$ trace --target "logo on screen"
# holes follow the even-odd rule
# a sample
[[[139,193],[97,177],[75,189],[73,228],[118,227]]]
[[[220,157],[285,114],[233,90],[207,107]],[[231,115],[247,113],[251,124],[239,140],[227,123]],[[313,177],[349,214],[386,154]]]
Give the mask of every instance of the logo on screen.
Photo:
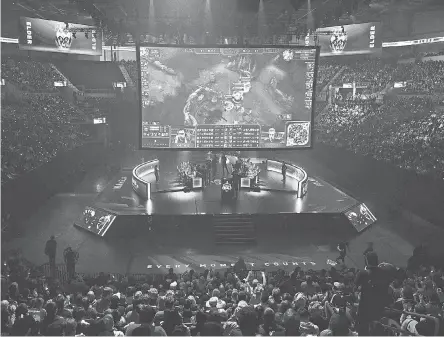
[[[332,52],[337,53],[343,52],[346,46],[348,40],[348,36],[346,31],[345,30],[344,26],[341,26],[341,28],[336,30],[332,35],[330,39],[330,47],[332,51]]]
[[[72,32],[65,26],[67,25],[61,24],[63,25],[58,25],[56,32],[56,37],[55,42],[56,40],[56,45],[61,49],[70,49],[73,39]]]

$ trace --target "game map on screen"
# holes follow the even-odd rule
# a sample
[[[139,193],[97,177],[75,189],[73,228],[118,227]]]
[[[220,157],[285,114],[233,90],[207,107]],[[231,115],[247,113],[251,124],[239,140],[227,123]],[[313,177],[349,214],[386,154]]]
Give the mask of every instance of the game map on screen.
[[[317,52],[316,48],[297,47],[285,48],[260,48],[220,47],[216,48],[159,46],[153,47],[140,47],[142,135],[141,144],[142,148],[197,148],[294,148],[311,146],[312,118]]]

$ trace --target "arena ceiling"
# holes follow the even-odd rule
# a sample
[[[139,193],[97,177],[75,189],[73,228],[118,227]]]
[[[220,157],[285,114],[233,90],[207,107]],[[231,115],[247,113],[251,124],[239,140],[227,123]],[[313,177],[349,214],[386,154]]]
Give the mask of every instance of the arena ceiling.
[[[18,17],[23,16],[37,17],[45,19],[86,24],[95,24],[102,18],[106,18],[106,26],[113,26],[115,30],[120,30],[132,33],[138,31],[143,33],[147,32],[150,7],[150,3],[155,6],[155,22],[167,25],[174,23],[181,22],[201,28],[202,20],[202,10],[205,6],[206,0],[2,0],[2,31],[8,30],[10,27],[17,26]],[[360,10],[352,15],[342,17],[344,23],[371,21],[381,21],[400,11],[412,12],[430,10],[438,6],[442,8],[444,0],[342,0],[343,2],[352,1],[359,3]],[[289,24],[288,20],[290,12],[293,21],[300,22],[303,26],[307,19],[307,0],[262,0],[266,22],[273,25],[273,34],[285,33],[285,27]],[[217,6],[217,15],[213,15],[214,22],[218,20],[218,27],[225,33],[225,29],[235,31],[242,25],[248,25],[255,20],[255,15],[239,15],[237,11],[236,0],[216,0]],[[338,4],[338,0],[310,0],[312,14],[318,18],[334,10]]]

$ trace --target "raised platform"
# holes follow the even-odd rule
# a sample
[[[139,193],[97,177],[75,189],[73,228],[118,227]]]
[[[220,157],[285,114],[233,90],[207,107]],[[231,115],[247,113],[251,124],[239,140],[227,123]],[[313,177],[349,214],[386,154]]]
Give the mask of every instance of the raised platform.
[[[35,264],[48,262],[42,248],[51,235],[55,235],[58,245],[57,263],[64,263],[61,251],[69,245],[80,252],[80,258],[77,268],[78,272],[153,273],[165,273],[169,265],[179,272],[191,269],[202,270],[206,268],[223,269],[224,264],[235,262],[240,255],[249,263],[254,263],[254,268],[267,270],[281,268],[291,271],[297,262],[302,268],[325,269],[332,266],[326,262],[339,256],[336,247],[339,242],[350,240],[350,251],[345,260],[348,266],[363,268],[364,264],[362,253],[369,241],[373,242],[382,262],[388,261],[397,265],[404,265],[411,253],[414,246],[432,239],[439,244],[440,233],[423,226],[419,227],[402,219],[395,220],[378,209],[378,222],[359,234],[347,219],[344,213],[337,212],[358,201],[325,181],[312,175],[314,171],[329,181],[340,185],[328,168],[316,166],[308,151],[276,153],[277,159],[285,159],[303,167],[310,174],[308,195],[302,200],[305,207],[300,214],[287,212],[266,214],[257,209],[257,215],[241,215],[251,218],[255,224],[255,245],[216,246],[214,219],[225,215],[196,214],[195,208],[186,215],[178,217],[173,207],[162,206],[163,212],[156,213],[156,207],[168,193],[153,194],[151,217],[140,207],[142,200],[132,200],[131,171],[139,164],[155,158],[160,159],[161,178],[168,177],[167,167],[175,168],[179,162],[201,158],[198,153],[168,152],[148,152],[136,151],[123,160],[116,157],[112,163],[120,161],[125,169],[110,181],[104,167],[88,173],[80,184],[76,184],[76,188],[54,196],[25,222],[18,236],[1,246],[6,250],[21,249],[24,256]],[[115,220],[107,235],[101,237],[73,225],[79,218],[86,206],[98,207],[100,203],[115,211]],[[250,156],[272,158],[274,152],[256,152]],[[177,173],[172,169],[169,179],[161,180],[160,184],[170,185]],[[275,198],[296,198],[293,194],[276,191]],[[274,180],[269,180],[267,184],[283,184],[277,173]],[[246,203],[247,196],[241,196],[237,203]],[[373,204],[375,199],[367,197],[366,202]],[[203,201],[198,207],[207,205]],[[327,212],[332,209],[334,214]]]
[[[155,183],[154,175],[146,177],[151,180],[151,200],[145,200],[137,195],[133,190],[131,183],[132,169],[125,170],[110,183],[97,198],[92,206],[103,209],[118,215],[181,215],[216,214],[267,214],[290,213],[341,213],[360,203],[359,201],[337,189],[321,179],[314,177],[308,177],[308,193],[302,198],[298,198],[295,189],[296,180],[288,176],[285,184],[280,173],[266,170],[265,164],[260,164],[261,170],[259,181],[260,192],[241,190],[238,198],[228,202],[221,202],[220,179],[223,175],[219,164],[216,180],[202,190],[187,192],[182,191],[184,187],[178,182],[176,166],[182,161],[200,162],[206,160],[206,154],[187,152],[179,156],[169,153],[159,153],[160,177],[159,183]],[[256,162],[264,162],[266,158],[258,158]],[[118,183],[124,181],[123,185]]]

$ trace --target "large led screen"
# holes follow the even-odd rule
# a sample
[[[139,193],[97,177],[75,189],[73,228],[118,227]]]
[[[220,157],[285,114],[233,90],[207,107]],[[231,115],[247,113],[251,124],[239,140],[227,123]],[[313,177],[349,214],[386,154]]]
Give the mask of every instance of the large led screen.
[[[23,50],[29,50],[53,52],[92,55],[102,55],[102,32],[95,27],[85,25],[33,18],[25,17],[21,17],[19,28],[19,48]]]
[[[344,55],[363,54],[381,52],[382,50],[382,24],[373,22],[371,23],[366,23],[320,28],[315,31],[318,39],[318,43],[321,48],[320,55],[323,56]]]
[[[141,91],[141,148],[193,149],[228,148],[256,149],[265,148],[305,148],[311,146],[313,105],[318,53],[319,49],[314,47],[253,47],[245,48],[226,46],[211,47],[181,46],[141,46],[139,52]]]

